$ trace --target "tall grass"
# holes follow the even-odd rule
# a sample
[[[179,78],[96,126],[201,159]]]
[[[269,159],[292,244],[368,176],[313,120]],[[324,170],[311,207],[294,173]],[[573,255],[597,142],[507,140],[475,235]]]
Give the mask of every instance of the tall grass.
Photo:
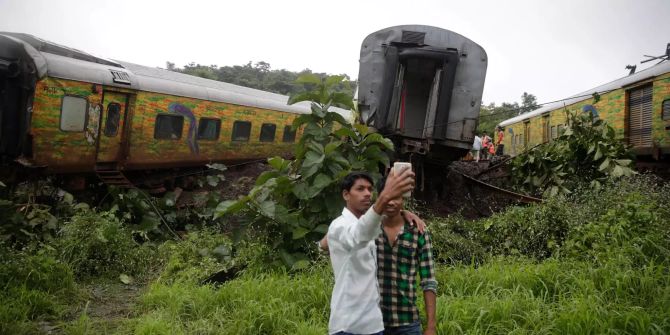
[[[67,303],[76,299],[76,288],[73,274],[70,268],[56,259],[46,255],[28,255],[21,252],[10,252],[6,249],[1,249],[0,256],[3,260],[0,264],[0,322],[0,334],[33,334],[39,331],[34,321],[56,320],[63,317],[67,309]]]
[[[140,315],[137,319],[129,322],[125,330],[129,333],[142,334],[306,334],[322,334],[327,332],[330,294],[332,286],[332,274],[323,266],[319,266],[306,273],[295,275],[284,273],[272,273],[261,275],[246,275],[217,287],[209,285],[200,286],[192,283],[176,282],[171,285],[158,283],[152,285],[148,293],[141,298],[138,311]]]
[[[667,266],[649,264],[638,269],[615,262],[595,268],[591,263],[580,261],[561,261],[554,259],[538,263],[528,260],[495,259],[478,268],[461,266],[452,268],[442,267],[438,272],[438,279],[441,284],[438,300],[438,329],[440,334],[505,334],[509,333],[526,334],[664,334],[670,330],[670,279]]]

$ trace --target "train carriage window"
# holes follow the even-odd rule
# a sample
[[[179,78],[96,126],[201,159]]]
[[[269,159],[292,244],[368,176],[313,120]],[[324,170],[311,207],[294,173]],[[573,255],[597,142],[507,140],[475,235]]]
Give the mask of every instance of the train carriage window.
[[[558,137],[557,134],[557,130],[556,126],[551,126],[551,139],[556,139]]]
[[[87,107],[88,103],[85,98],[74,96],[64,96],[62,100],[60,120],[60,129],[64,131],[70,131],[79,132],[85,129],[87,117]]]
[[[293,128],[289,125],[286,125],[284,128],[283,138],[283,142],[290,143],[295,142],[296,133],[297,132],[291,129]]]
[[[250,137],[251,129],[251,122],[245,121],[235,121],[233,125],[232,137],[232,141],[249,141]]]
[[[275,138],[276,126],[275,124],[265,123],[261,125],[260,141],[263,142],[273,142]]]
[[[121,105],[117,103],[109,103],[107,110],[107,115],[105,123],[104,135],[108,137],[113,137],[117,135],[120,118]]]
[[[663,101],[662,106],[662,120],[670,120],[670,99],[667,99]]]
[[[156,118],[155,126],[154,139],[180,139],[182,135],[184,121],[184,117],[179,115],[158,114]]]
[[[220,133],[221,119],[205,118],[200,118],[198,126],[198,140],[218,140]]]

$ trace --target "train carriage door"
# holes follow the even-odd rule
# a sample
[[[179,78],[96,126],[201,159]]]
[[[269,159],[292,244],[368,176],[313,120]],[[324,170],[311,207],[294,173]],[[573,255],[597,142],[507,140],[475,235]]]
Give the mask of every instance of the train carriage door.
[[[524,124],[523,143],[524,150],[526,150],[530,148],[530,139],[531,141],[530,132],[530,121],[525,121]]]
[[[628,98],[628,128],[627,126],[629,144],[634,147],[652,147],[652,85],[647,86],[629,91]]]
[[[127,113],[129,101],[129,94],[112,91],[105,91],[103,98],[103,111],[100,123],[101,122],[97,154],[97,162],[118,162],[124,158],[121,156],[125,121]]]

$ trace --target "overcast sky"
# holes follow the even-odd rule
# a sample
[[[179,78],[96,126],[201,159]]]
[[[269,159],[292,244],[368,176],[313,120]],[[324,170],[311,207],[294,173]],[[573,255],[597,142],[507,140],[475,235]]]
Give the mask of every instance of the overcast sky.
[[[523,91],[536,95],[539,103],[560,99],[627,75],[626,64],[638,64],[638,70],[656,63],[639,64],[644,55],[661,55],[670,41],[670,0],[543,0],[511,1],[494,0],[428,1],[420,0],[348,1],[239,0],[235,1],[51,0],[0,0],[0,31],[23,32],[100,56],[151,66],[165,67],[166,60],[181,66],[192,62],[209,65],[241,65],[251,61],[266,61],[275,69],[301,70],[305,68],[333,74],[345,73],[354,78],[358,77],[359,48],[366,35],[386,27],[405,24],[424,24],[448,29],[470,38],[487,50],[489,61],[483,100],[486,104],[519,101]]]

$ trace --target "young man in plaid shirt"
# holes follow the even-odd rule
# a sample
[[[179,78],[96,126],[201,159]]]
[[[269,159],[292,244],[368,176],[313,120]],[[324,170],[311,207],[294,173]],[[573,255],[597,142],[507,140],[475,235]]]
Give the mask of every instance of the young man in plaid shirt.
[[[415,335],[428,334],[432,335],[436,334],[436,300],[437,282],[435,278],[434,263],[430,235],[427,231],[423,232],[418,228],[410,224],[401,213],[403,206],[403,197],[399,196],[391,200],[385,208],[383,222],[383,233],[376,239],[377,251],[377,276],[381,298],[381,307],[386,335]],[[422,333],[418,309],[416,305],[416,292],[415,285],[417,272],[421,278],[420,283],[424,296],[427,320],[426,330]]]

